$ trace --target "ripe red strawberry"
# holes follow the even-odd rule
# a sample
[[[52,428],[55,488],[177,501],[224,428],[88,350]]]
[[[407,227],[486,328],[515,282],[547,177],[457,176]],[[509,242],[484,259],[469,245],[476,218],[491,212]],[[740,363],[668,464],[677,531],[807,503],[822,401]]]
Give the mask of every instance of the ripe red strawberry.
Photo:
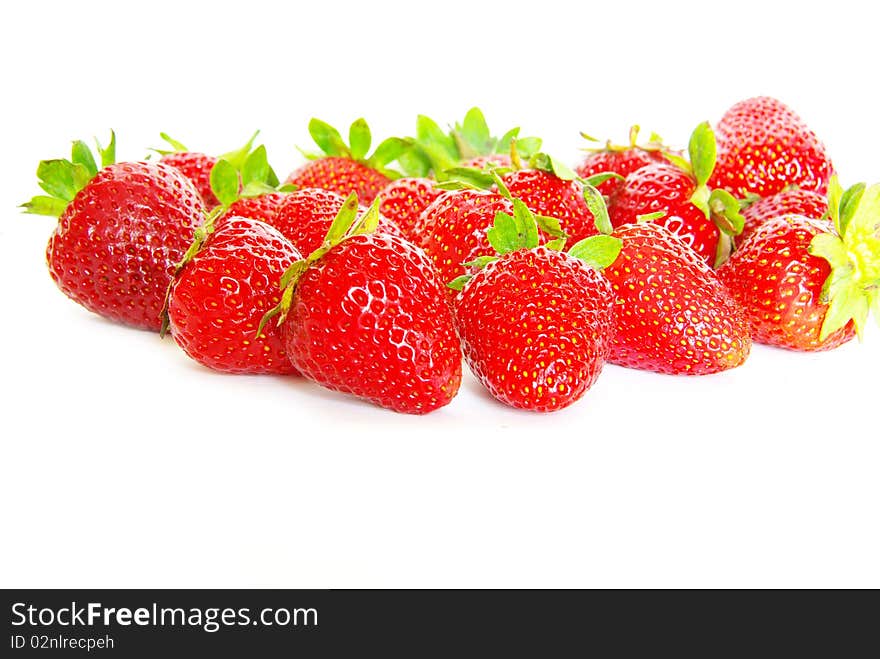
[[[115,164],[115,135],[106,150],[99,147],[101,170],[85,143],[75,141],[71,160],[42,161],[37,169],[41,187],[51,196],[37,196],[24,206],[27,212],[61,217],[47,247],[46,258],[52,278],[66,295],[86,308],[111,320],[136,327],[158,331],[161,325],[160,315],[174,266],[181,258],[190,242],[195,228],[201,224],[205,210],[203,200],[190,181],[174,168],[158,163],[140,162]]]
[[[183,152],[173,152],[162,156],[160,162],[178,170],[193,183],[208,208],[212,208],[220,203],[211,191],[210,180],[210,173],[218,158],[202,153],[185,151]]]
[[[778,100],[768,97],[756,97],[737,103],[726,112],[716,127],[718,143],[718,162],[710,182],[711,187],[724,189],[739,197],[752,193],[763,197],[772,195],[791,185],[825,194],[829,180],[834,170],[824,146],[798,115]]]
[[[416,126],[416,136],[412,141],[414,146],[399,158],[405,172],[410,176],[423,177],[432,176],[438,180],[444,180],[448,169],[463,167],[483,170],[490,164],[503,167],[511,167],[510,148],[514,139],[520,143],[522,151],[537,151],[541,142],[535,138],[519,138],[519,128],[510,129],[500,138],[493,137],[483,114],[479,108],[474,107],[467,112],[463,120],[445,131],[432,119],[423,115],[418,116]]]
[[[230,373],[253,374],[287,374],[295,372],[285,352],[279,328],[270,324],[256,333],[262,317],[280,302],[279,280],[287,268],[302,257],[292,244],[274,228],[260,221],[241,217],[229,217],[207,239],[195,255],[183,265],[173,282],[169,293],[168,312],[169,326],[173,338],[191,358],[213,369]]]
[[[345,143],[336,129],[320,120],[312,119],[309,124],[309,131],[315,142],[322,150],[324,155],[309,155],[310,161],[290,174],[286,182],[301,188],[320,188],[333,191],[346,196],[354,191],[363,203],[370,203],[391,180],[400,176],[398,172],[388,169],[387,165],[399,157],[408,148],[408,142],[399,138],[388,138],[379,145],[371,156],[367,156],[371,143],[371,132],[365,120],[360,118],[350,126],[349,145]]]
[[[270,224],[275,227],[293,243],[302,254],[309,254],[319,248],[334,219],[343,207],[346,199],[333,191],[314,188],[305,188],[287,194]],[[377,231],[402,237],[402,233],[393,222],[380,214]],[[364,206],[358,206],[358,217],[362,217],[367,210]]]
[[[565,173],[557,173],[556,168],[549,166],[545,169],[536,168],[520,169],[502,175],[503,182],[512,196],[521,199],[533,213],[557,219],[562,229],[573,243],[597,233],[595,222],[584,195],[584,185],[579,181],[574,179],[574,174],[565,167]]]
[[[623,187],[611,201],[610,212],[613,225],[620,226],[638,222],[642,216],[656,215],[653,221],[665,227],[698,253],[705,263],[721,263],[729,251],[730,243],[729,236],[735,235],[743,228],[738,202],[728,193],[719,190],[711,191],[706,185],[715,163],[715,141],[708,123],[697,126],[691,138],[689,148],[691,163],[667,154],[674,162],[650,164],[631,173],[626,177]]]
[[[240,217],[263,221],[274,226],[276,216],[288,193],[275,191],[263,193],[252,197],[242,197],[232,203],[217,222],[218,226],[226,218]]]
[[[513,213],[512,203],[500,194],[481,190],[462,189],[447,191],[441,195],[423,211],[415,230],[416,243],[423,249],[436,267],[442,281],[448,282],[465,273],[465,268],[462,264],[492,250],[485,233],[492,225],[497,211]]]
[[[563,408],[580,399],[596,380],[608,355],[614,324],[614,296],[609,282],[581,258],[591,252],[594,266],[600,267],[614,260],[620,241],[606,236],[595,236],[576,244],[568,255],[557,250],[560,244],[538,247],[539,233],[534,217],[522,201],[514,200],[514,216],[499,211],[488,238],[500,256],[492,259],[472,277],[463,277],[454,284],[464,288],[455,305],[456,327],[461,338],[464,356],[472,371],[495,398],[513,407],[548,413]],[[605,259],[600,263],[595,261],[597,244],[601,244]]]
[[[322,247],[289,268],[282,281],[285,288],[281,304],[272,313],[280,312],[285,348],[295,368],[305,376],[330,389],[354,395],[395,411],[421,415],[448,404],[458,391],[461,379],[461,353],[444,287],[425,253],[404,239],[386,234],[373,233],[379,219],[377,202],[356,224],[357,197],[351,194],[326,234]]]
[[[834,224],[830,229],[826,222],[795,215],[784,215],[761,225],[718,271],[719,275],[746,311],[751,324],[753,338],[759,342],[800,351],[832,350],[863,330],[870,309],[880,320],[880,186],[854,186],[844,195],[834,179],[831,184],[829,210]]]
[[[605,196],[611,198],[622,188],[625,177],[644,166],[658,162],[665,162],[664,153],[669,151],[662,143],[659,136],[653,135],[648,143],[641,145],[637,143],[639,130],[639,126],[633,126],[630,131],[630,145],[615,145],[609,140],[603,147],[586,149],[589,153],[575,169],[575,173],[582,178],[587,179],[603,173],[610,172],[617,174],[622,178],[608,178],[594,186]],[[596,142],[594,138],[582,133],[586,139]]]
[[[391,182],[380,193],[380,211],[383,217],[390,219],[400,230],[405,237],[411,241],[415,240],[415,227],[423,210],[439,196],[443,191],[435,186],[431,179],[406,177]]]
[[[825,196],[813,191],[796,188],[784,190],[769,197],[759,199],[747,207],[742,212],[744,223],[743,230],[737,238],[737,244],[742,245],[753,234],[755,230],[765,222],[790,213],[817,220],[822,219],[828,211],[828,202]]]
[[[622,248],[618,259],[604,271],[617,297],[617,326],[609,361],[627,367],[681,375],[699,375],[713,373],[738,366],[747,358],[751,345],[748,324],[742,310],[702,258],[666,228],[649,222],[619,226],[613,234],[622,240]]]

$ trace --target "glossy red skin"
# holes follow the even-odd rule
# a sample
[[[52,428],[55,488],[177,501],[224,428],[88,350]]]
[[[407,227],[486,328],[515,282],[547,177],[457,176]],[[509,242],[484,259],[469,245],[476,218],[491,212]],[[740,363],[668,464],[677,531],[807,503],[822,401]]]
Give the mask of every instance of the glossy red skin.
[[[461,379],[461,353],[444,287],[424,252],[402,238],[385,234],[364,234],[351,237],[332,249],[306,270],[299,282],[283,330],[286,349],[292,363],[302,374],[329,389],[355,395],[385,408],[404,413],[423,414],[448,404],[457,393]]]
[[[737,103],[726,112],[715,128],[717,144],[717,163],[708,185],[713,188],[724,188],[739,198],[751,193],[764,197],[776,194],[791,185],[825,194],[834,169],[822,143],[797,114],[778,100],[768,97],[757,97]]]
[[[707,219],[705,214],[689,201],[697,185],[692,176],[671,164],[654,163],[637,170],[628,175],[622,188],[611,202],[609,209],[612,225],[616,227],[637,222],[638,216],[661,211],[666,214],[653,222],[669,230],[700,255],[706,263],[711,264],[715,261],[720,231],[711,220]]]
[[[456,326],[462,341],[463,354],[472,371],[495,398],[513,407],[540,412],[551,412],[568,406],[580,399],[596,380],[609,353],[614,325],[614,294],[608,281],[598,272],[579,260],[560,252],[540,247],[535,249],[512,252],[489,264],[469,281],[456,301]]]
[[[369,205],[379,193],[391,180],[379,171],[350,158],[338,157],[323,157],[308,162],[290,174],[285,182],[304,188],[319,188],[333,191],[346,197],[353,192],[358,194],[359,203]]]
[[[458,166],[465,168],[484,169],[491,164],[497,167],[512,167],[512,162],[509,154],[502,153],[492,154],[479,156],[462,161]]]
[[[785,190],[767,198],[760,199],[743,210],[744,226],[743,231],[736,238],[737,245],[742,245],[754,232],[757,228],[767,221],[788,214],[794,214],[817,220],[822,218],[828,210],[828,202],[825,196],[814,191],[797,189]],[[832,227],[830,221],[827,227]]]
[[[569,237],[568,244],[573,244],[582,239],[597,234],[594,218],[587,205],[583,193],[583,187],[578,181],[567,181],[551,173],[535,169],[522,169],[503,175],[503,181],[513,196],[523,201],[534,213],[555,218],[559,220],[563,229]]]
[[[251,197],[243,197],[232,203],[224,214],[215,221],[215,226],[220,226],[227,218],[240,217],[258,220],[274,226],[274,221],[280,207],[286,197],[287,193],[275,192],[270,192]]]
[[[183,173],[194,185],[202,197],[206,206],[210,209],[220,204],[212,190],[210,182],[210,174],[213,167],[217,163],[217,158],[199,152],[175,152],[163,155],[160,159],[161,163],[174,167]]]
[[[619,226],[613,234],[622,239],[622,250],[616,261],[604,271],[617,297],[616,315],[617,323],[609,361],[622,366],[676,375],[701,375],[715,373],[741,365],[747,359],[751,346],[749,326],[743,311],[703,259],[664,227],[650,223]]]
[[[820,301],[822,288],[831,271],[829,263],[825,259],[808,254],[809,244],[815,235],[830,230],[826,222],[793,215],[787,215],[764,222],[718,271],[719,276],[746,312],[756,342],[799,351],[819,351],[832,349],[852,339],[855,334],[853,322],[828,336],[824,342],[819,341],[820,332],[828,307]]]
[[[501,211],[513,214],[513,204],[499,194],[480,190],[463,189],[444,192],[422,212],[415,230],[417,244],[423,248],[436,267],[442,281],[447,283],[466,272],[463,263],[471,261],[477,257],[496,253],[486,238],[486,232],[493,224],[496,212]],[[455,292],[449,288],[450,295]]]
[[[291,241],[303,255],[307,255],[320,247],[334,219],[344,204],[345,198],[335,192],[314,188],[309,188],[288,193],[280,205],[276,214],[270,223]],[[395,224],[381,215],[376,232],[403,236]],[[360,205],[359,216],[363,215],[368,209]]]
[[[269,322],[258,337],[256,333],[262,317],[279,303],[281,295],[278,285],[283,273],[293,262],[302,258],[293,245],[276,229],[261,221],[240,217],[231,217],[218,227],[194,257],[177,276],[171,290],[168,311],[171,335],[191,358],[208,367],[223,372],[239,374],[290,374],[296,372],[285,353],[280,330],[274,322]]]
[[[662,162],[662,158],[656,154],[637,148],[622,150],[602,150],[590,153],[574,170],[581,178],[588,178],[600,173],[611,172],[618,174],[624,178],[640,168],[655,162]],[[611,197],[621,190],[624,184],[623,179],[610,178],[596,187],[604,196]]]
[[[392,182],[383,189],[379,195],[381,200],[380,210],[383,216],[391,220],[408,240],[415,241],[415,228],[422,211],[440,195],[443,191],[435,187],[435,181],[425,178],[400,178]]]
[[[46,257],[51,277],[66,295],[86,308],[113,321],[139,328],[156,331],[161,327],[161,313],[175,264],[179,262],[192,240],[194,231],[204,219],[205,207],[202,198],[189,180],[177,169],[158,163],[118,163],[105,167],[80,191],[64,211],[47,245]]]

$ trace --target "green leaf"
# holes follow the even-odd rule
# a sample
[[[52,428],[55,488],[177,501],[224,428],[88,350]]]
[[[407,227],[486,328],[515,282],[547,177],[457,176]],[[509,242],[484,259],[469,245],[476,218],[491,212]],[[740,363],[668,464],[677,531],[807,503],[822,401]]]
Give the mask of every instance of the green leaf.
[[[652,222],[660,219],[666,216],[667,213],[664,211],[655,211],[655,212],[637,215],[636,218],[636,222],[639,223]]]
[[[830,178],[828,189],[828,213],[839,235],[843,235],[840,225],[840,207],[844,191],[836,174]]]
[[[464,183],[471,187],[488,190],[496,183],[494,173],[487,173],[474,168],[454,167],[443,172],[443,177],[446,182],[457,182]],[[501,192],[502,196],[505,193]]]
[[[848,246],[854,247],[871,236],[877,237],[880,230],[880,183],[868,186],[861,194],[854,211],[846,210],[851,216],[847,224],[846,230],[841,234]],[[848,202],[847,207],[853,202]]]
[[[351,153],[337,129],[325,122],[316,118],[312,118],[309,123],[308,130],[314,141],[325,154],[329,156],[344,157],[350,157]]]
[[[613,228],[603,196],[596,188],[585,183],[583,193],[586,203],[594,218],[595,225],[598,231],[603,234],[609,235],[613,232]]]
[[[570,256],[580,259],[595,269],[601,270],[611,265],[618,258],[623,242],[618,238],[608,235],[596,235],[584,239],[574,244],[568,252]]]
[[[540,241],[537,222],[534,215],[524,202],[515,198],[512,200],[514,208],[514,216],[517,226],[517,231],[520,237],[520,248],[528,249],[532,249],[538,246]]]
[[[496,153],[505,153],[509,152],[513,140],[518,138],[520,127],[515,127],[506,132],[498,141],[495,146]],[[526,139],[535,139],[533,138],[523,138]],[[539,144],[538,149],[541,148]]]
[[[80,165],[85,168],[89,176],[89,180],[97,174],[98,168],[90,148],[82,141],[78,140],[73,142],[72,148],[71,159],[72,163],[76,165]]]
[[[447,287],[457,291],[461,291],[464,287],[467,282],[472,278],[472,275],[462,275],[458,277],[447,283]]]
[[[539,153],[531,157],[531,163],[534,168],[551,173],[563,180],[574,180],[578,178],[574,171],[562,162],[545,153]],[[518,149],[520,145],[518,141],[516,145]]]
[[[875,321],[880,328],[880,287],[870,289],[869,293],[871,313],[872,313]]]
[[[364,118],[359,118],[351,124],[349,132],[349,144],[352,158],[359,160],[364,159],[369,151],[371,143],[371,132],[369,126]]]
[[[346,199],[343,205],[332,222],[324,239],[324,245],[331,245],[338,242],[345,236],[357,217],[359,206],[357,194],[352,192]]]
[[[522,158],[528,160],[535,156],[540,151],[542,144],[542,139],[535,137],[526,137],[524,138],[518,138],[515,140],[517,149]],[[509,146],[505,151],[509,151],[511,146]]]
[[[741,215],[739,201],[728,192],[720,189],[716,189],[711,192],[708,204],[710,208],[713,221],[721,232],[733,236],[739,235],[742,231],[744,226],[744,217]]]
[[[609,180],[615,179],[624,181],[625,177],[615,172],[608,172],[600,172],[584,179],[579,179],[584,183],[596,187]]]
[[[380,218],[380,213],[379,209],[380,203],[380,198],[376,197],[364,215],[354,226],[351,235],[368,234],[375,232],[378,226]]]
[[[520,238],[517,229],[517,224],[514,217],[502,211],[498,211],[495,216],[493,226],[489,228],[486,235],[491,246],[495,249],[497,253],[502,255],[519,249],[520,243]]]
[[[459,161],[459,154],[454,139],[445,133],[437,124],[433,119],[423,115],[418,115],[416,123],[416,134],[417,140],[420,146],[430,153],[435,152],[440,159],[444,159],[452,163]]]
[[[544,246],[546,248],[553,251],[562,251],[564,248],[568,238],[557,238],[547,242]]]
[[[277,189],[280,183],[278,176],[270,164],[268,173],[265,181],[269,186]]]
[[[115,132],[111,130],[111,137],[110,142],[106,148],[103,147],[96,137],[95,141],[97,149],[101,159],[101,168],[106,167],[115,163],[116,159],[116,139]]]
[[[398,156],[397,160],[406,175],[421,178],[427,177],[431,171],[431,162],[421,149],[412,148],[407,150]]]
[[[241,173],[241,179],[244,186],[254,183],[261,183],[268,184],[271,169],[268,162],[266,149],[264,145],[261,145],[247,156],[244,162]]]
[[[849,286],[839,291],[831,300],[820,331],[820,341],[824,341],[829,336],[846,325],[851,320],[857,316],[861,319],[867,318],[868,304],[867,298],[857,287]]]
[[[77,186],[73,163],[65,159],[43,160],[38,164],[37,173],[40,187],[51,196],[68,202],[72,201],[79,189]]]
[[[842,196],[839,203],[839,220],[835,224],[840,235],[844,235],[850,222],[855,215],[867,187],[865,183],[859,183],[852,186],[845,191]]]
[[[568,236],[562,228],[560,220],[553,217],[542,215],[536,215],[535,219],[538,226],[543,232],[555,238],[567,238]]]
[[[683,171],[692,174],[694,170],[688,160],[674,153],[664,152],[662,155],[666,160]]]
[[[54,197],[46,196],[35,196],[28,202],[20,206],[25,213],[58,217],[64,212],[69,202]]]
[[[219,159],[228,161],[235,169],[235,170],[240,172],[243,168],[246,160],[260,131],[256,130],[251,136],[247,142],[241,147],[233,151],[228,152],[219,156]]]
[[[170,145],[176,152],[185,152],[190,151],[185,145],[171,137],[166,133],[160,131],[160,138]]]
[[[466,114],[460,129],[461,134],[463,138],[473,150],[480,154],[491,151],[492,144],[492,140],[489,128],[482,112],[478,107],[473,107]]]
[[[480,256],[473,260],[463,263],[462,266],[468,268],[482,269],[483,268],[490,263],[498,260],[498,256],[492,256],[487,255],[483,256]]]
[[[824,232],[818,234],[813,237],[808,248],[809,254],[822,258],[829,262],[830,266],[834,268],[846,267],[850,262],[849,255],[842,239],[830,232]]]
[[[715,168],[717,148],[715,136],[709,123],[705,122],[699,124],[692,134],[689,143],[689,156],[698,187],[706,185]]]
[[[690,199],[690,202],[701,211],[704,213],[707,219],[711,219],[711,209],[710,207],[711,193],[710,189],[705,185],[697,186]]]
[[[239,197],[239,176],[235,167],[228,161],[224,159],[220,159],[215,164],[210,173],[210,180],[211,188],[214,194],[223,206],[229,206]]]
[[[408,150],[411,146],[411,142],[402,138],[394,137],[390,137],[381,142],[367,162],[373,167],[381,168],[397,159],[402,154]]]
[[[277,191],[276,188],[260,181],[251,181],[243,186],[238,197],[245,198],[250,198]]]

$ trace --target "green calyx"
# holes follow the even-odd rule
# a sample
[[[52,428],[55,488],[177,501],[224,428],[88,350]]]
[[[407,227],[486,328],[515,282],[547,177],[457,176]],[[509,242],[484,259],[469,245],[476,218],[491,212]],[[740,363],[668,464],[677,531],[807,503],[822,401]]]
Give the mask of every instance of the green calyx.
[[[212,191],[223,206],[227,207],[239,199],[253,197],[276,191],[288,191],[296,188],[287,184],[280,186],[279,179],[268,161],[266,146],[262,145],[253,148],[253,143],[259,131],[257,131],[248,143],[241,149],[220,156],[211,171],[210,180]]]
[[[639,143],[638,138],[641,130],[639,125],[634,125],[630,128],[629,135],[629,144],[615,144],[609,139],[605,143],[600,145],[600,140],[584,132],[579,133],[582,138],[594,144],[594,145],[580,149],[589,153],[604,152],[622,152],[634,149],[650,153],[665,153],[670,151],[661,138],[657,133],[652,132],[647,142]]]
[[[39,185],[47,194],[35,196],[29,201],[20,206],[26,213],[59,217],[73,200],[77,193],[87,185],[100,169],[115,163],[116,155],[116,141],[115,134],[112,130],[110,141],[106,148],[95,138],[96,151],[95,155],[84,141],[73,141],[70,159],[57,159],[40,161],[37,170]]]
[[[743,231],[744,219],[741,213],[742,206],[740,201],[724,190],[712,190],[707,186],[716,165],[717,145],[714,133],[709,122],[703,122],[696,127],[689,140],[688,151],[689,160],[665,151],[664,156],[671,163],[689,174],[694,180],[696,185],[690,199],[691,203],[704,213],[707,219],[711,220],[719,230],[719,240],[714,266],[718,267],[726,261],[733,249],[733,238]]]
[[[509,192],[503,187],[504,193],[513,203],[513,216],[501,210],[496,213],[493,224],[486,232],[487,239],[498,256],[483,256],[462,265],[479,270],[504,255],[512,252],[537,248],[540,243],[539,228],[553,238],[544,247],[557,251],[563,250],[568,236],[562,231],[558,219],[535,215],[521,200],[511,197]],[[583,261],[595,269],[603,269],[615,261],[621,249],[621,240],[605,233],[583,239],[571,247],[567,254]],[[455,290],[462,290],[473,274],[465,274],[454,279],[446,285]],[[598,200],[604,206],[604,201],[597,190]]]
[[[356,119],[349,128],[349,140],[347,144],[337,129],[320,119],[312,118],[309,123],[309,132],[317,146],[322,150],[321,154],[308,153],[300,149],[301,153],[311,160],[323,157],[340,157],[353,159],[380,172],[390,179],[401,178],[401,173],[388,167],[390,163],[400,159],[412,148],[412,140],[395,137],[388,138],[379,144],[371,155],[372,133],[364,118]]]
[[[536,138],[519,138],[519,127],[512,128],[500,137],[494,137],[481,110],[477,107],[472,107],[461,122],[457,122],[447,130],[442,129],[436,121],[424,115],[418,115],[416,123],[416,136],[412,140],[413,147],[400,157],[399,161],[407,175],[420,177],[433,176],[439,181],[447,180],[447,171],[456,168],[462,162],[476,157],[509,152],[514,141],[519,141],[521,150],[537,151],[540,147],[540,140]]]
[[[812,240],[809,249],[810,254],[825,259],[831,265],[831,272],[822,289],[821,302],[829,306],[820,331],[820,342],[852,321],[861,341],[869,315],[873,313],[875,320],[880,326],[880,184],[867,185],[860,183],[844,191],[835,175],[829,185],[829,215],[836,231],[817,234]]]
[[[358,220],[359,204],[357,194],[352,192],[346,199],[330,226],[321,245],[308,256],[293,263],[283,274],[278,285],[283,295],[278,305],[266,313],[261,320],[257,332],[258,337],[268,322],[276,317],[276,325],[280,326],[286,318],[289,311],[297,284],[310,265],[317,261],[335,247],[355,235],[370,234],[377,229],[380,217],[379,208],[380,199],[376,198],[363,216]]]

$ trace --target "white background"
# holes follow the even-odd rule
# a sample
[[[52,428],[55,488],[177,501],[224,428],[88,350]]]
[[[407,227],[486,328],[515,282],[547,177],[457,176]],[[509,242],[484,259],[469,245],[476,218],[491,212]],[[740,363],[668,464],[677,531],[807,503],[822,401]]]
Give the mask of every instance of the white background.
[[[379,137],[412,131],[419,111],[448,123],[479,103],[498,134],[516,124],[569,162],[578,159],[579,130],[623,140],[634,121],[680,145],[700,120],[716,120],[732,102],[757,94],[775,95],[794,107],[825,140],[844,182],[880,180],[876,24],[861,2],[783,11],[766,2],[743,1],[717,9],[704,3],[528,3],[448,2],[432,7],[417,3],[173,3],[16,3],[6,6],[0,32],[4,124],[0,218],[2,393],[0,480],[0,586],[174,587],[563,586],[880,586],[880,549],[877,408],[880,331],[830,354],[805,355],[758,347],[744,367],[722,375],[692,380],[609,367],[579,404],[549,417],[519,412],[495,404],[469,375],[453,404],[424,418],[399,416],[290,378],[219,376],[188,360],[169,340],[109,324],[63,298],[47,275],[43,253],[53,220],[19,214],[15,206],[37,192],[34,170],[40,158],[65,156],[71,140],[118,131],[121,158],[141,159],[163,129],[196,149],[218,152],[234,148],[258,127],[281,174],[300,162],[294,144],[308,146],[307,120],[316,115],[343,127],[363,114]]]

